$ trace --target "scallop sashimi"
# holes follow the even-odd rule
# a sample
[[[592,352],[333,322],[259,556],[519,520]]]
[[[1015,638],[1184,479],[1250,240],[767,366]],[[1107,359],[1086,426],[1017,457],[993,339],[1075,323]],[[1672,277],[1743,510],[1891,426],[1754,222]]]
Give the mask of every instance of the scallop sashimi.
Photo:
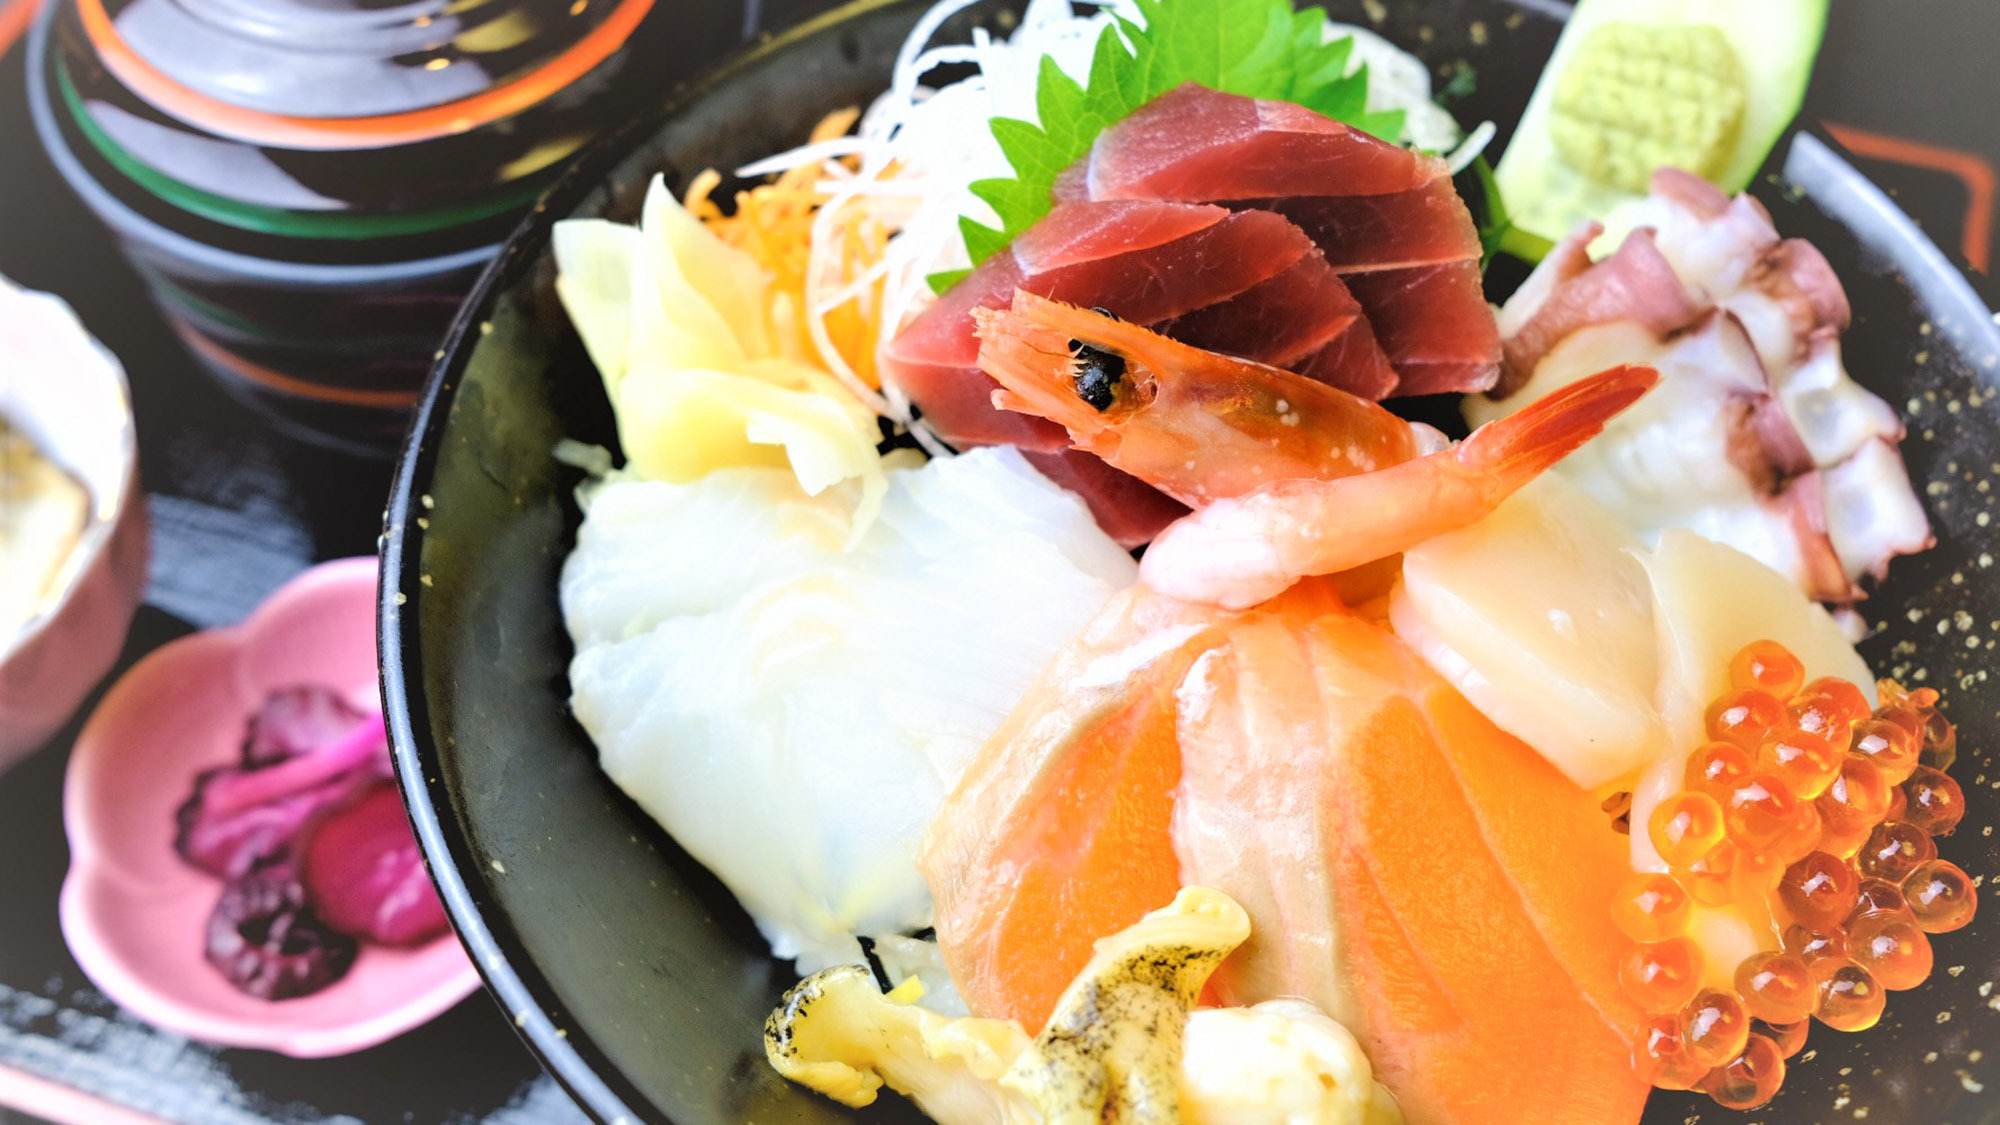
[[[914,861],[923,829],[964,766],[1062,645],[1134,576],[1131,558],[1097,530],[1081,504],[1037,474],[1013,450],[995,448],[893,472],[881,514],[852,551],[843,551],[851,500],[835,489],[809,499],[785,469],[723,469],[686,484],[614,480],[596,489],[562,588],[578,649],[571,671],[574,712],[598,745],[606,772],[728,885],[758,921],[777,954],[815,967],[859,957],[856,935],[893,943],[931,925],[930,900]],[[699,582],[661,582],[660,576],[686,570]]]

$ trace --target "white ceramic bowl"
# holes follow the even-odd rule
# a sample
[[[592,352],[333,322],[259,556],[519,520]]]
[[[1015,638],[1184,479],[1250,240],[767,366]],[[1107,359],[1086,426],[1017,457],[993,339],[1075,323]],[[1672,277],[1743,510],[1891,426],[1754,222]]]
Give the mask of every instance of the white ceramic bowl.
[[[86,487],[91,499],[89,522],[58,577],[58,591],[20,631],[0,638],[0,770],[49,737],[68,718],[117,659],[145,585],[148,551],[146,514],[137,479],[136,438],[128,386],[118,359],[90,336],[69,306],[54,295],[26,291],[0,276],[0,414]]]

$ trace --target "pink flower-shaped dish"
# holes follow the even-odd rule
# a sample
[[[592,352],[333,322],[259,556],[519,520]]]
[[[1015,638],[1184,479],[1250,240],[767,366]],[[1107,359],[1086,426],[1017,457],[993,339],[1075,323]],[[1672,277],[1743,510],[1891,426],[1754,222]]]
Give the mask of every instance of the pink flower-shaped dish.
[[[206,1041],[307,1057],[340,1055],[377,1044],[427,1022],[478,988],[478,975],[451,933],[413,949],[394,949],[366,943],[348,975],[315,995],[275,1002],[240,994],[203,957],[205,922],[221,891],[220,881],[188,865],[174,852],[175,809],[186,799],[197,772],[235,760],[248,718],[274,689],[320,683],[347,693],[357,705],[379,705],[375,641],[376,561],[362,558],[323,564],[285,585],[240,626],[204,632],[164,646],[143,660],[112,688],[80,734],[69,764],[64,809],[72,862],[61,894],[61,924],[70,949],[89,977],[119,1004],[156,1025]]]

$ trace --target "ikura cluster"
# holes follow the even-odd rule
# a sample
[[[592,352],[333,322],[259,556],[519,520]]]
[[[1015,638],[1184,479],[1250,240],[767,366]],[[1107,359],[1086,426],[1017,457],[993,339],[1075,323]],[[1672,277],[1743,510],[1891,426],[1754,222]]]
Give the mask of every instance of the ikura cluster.
[[[1886,990],[1912,989],[1928,977],[1934,963],[1928,936],[1963,928],[1975,914],[1975,891],[1965,872],[1938,857],[1934,837],[1952,833],[1964,812],[1962,790],[1945,772],[1956,756],[1955,728],[1937,709],[1938,692],[1880,683],[1881,706],[1872,711],[1857,684],[1829,677],[1805,683],[1801,661],[1779,644],[1762,640],[1739,652],[1730,665],[1730,689],[1706,712],[1708,741],[1687,759],[1684,789],[1656,806],[1643,829],[1670,870],[1636,874],[1612,905],[1616,923],[1636,943],[1619,968],[1622,985],[1649,1017],[1635,1046],[1635,1065],[1656,1088],[1704,1090],[1723,1106],[1746,1110],[1766,1103],[1782,1085],[1787,1059],[1803,1048],[1810,1016],[1839,1031],[1873,1027],[1884,1011]],[[1769,926],[1772,946],[1733,967],[1733,987],[1718,987],[1689,928],[1699,909],[1736,911],[1758,929]]]

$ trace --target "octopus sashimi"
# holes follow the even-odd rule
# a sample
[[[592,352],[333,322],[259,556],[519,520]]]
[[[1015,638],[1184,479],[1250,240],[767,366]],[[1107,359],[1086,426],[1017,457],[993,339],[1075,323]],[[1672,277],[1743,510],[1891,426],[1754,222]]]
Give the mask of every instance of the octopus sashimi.
[[[1558,247],[1500,312],[1507,365],[1492,395],[1466,400],[1468,420],[1491,420],[1608,361],[1656,363],[1667,375],[1668,387],[1565,469],[1649,543],[1668,527],[1684,527],[1735,546],[1794,579],[1810,596],[1835,605],[1860,600],[1864,580],[1882,578],[1892,557],[1921,551],[1932,541],[1928,523],[1897,450],[1904,428],[1894,409],[1848,376],[1839,343],[1853,316],[1839,280],[1818,250],[1802,240],[1781,238],[1767,210],[1751,196],[1730,197],[1695,177],[1668,169],[1654,176],[1652,195],[1610,218],[1629,233],[1615,252],[1593,262],[1591,248],[1604,240],[1598,224],[1584,224]]]

